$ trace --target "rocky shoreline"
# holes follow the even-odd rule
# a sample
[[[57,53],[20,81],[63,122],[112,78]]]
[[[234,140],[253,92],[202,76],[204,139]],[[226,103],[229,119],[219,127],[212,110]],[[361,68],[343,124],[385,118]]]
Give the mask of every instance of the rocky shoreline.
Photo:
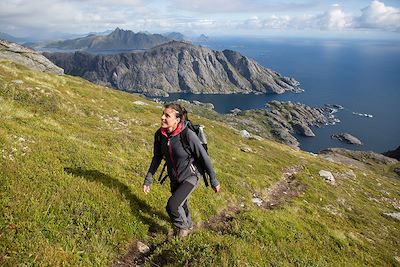
[[[197,101],[191,102],[184,100],[178,100],[192,112],[209,118],[214,120],[218,120],[226,123],[230,125],[234,128],[240,131],[244,130],[250,133],[255,138],[261,137],[274,140],[298,149],[300,144],[294,135],[313,137],[315,135],[311,128],[316,127],[322,127],[326,125],[333,125],[341,121],[335,117],[336,109],[329,105],[322,107],[311,107],[301,103],[273,101],[268,102],[265,108],[261,109],[256,109],[243,111],[239,109],[234,109],[228,114],[219,114],[213,110],[213,105],[201,103]]]
[[[344,108],[339,105],[326,104],[324,107],[311,107],[301,103],[273,101],[268,102],[265,108],[261,109],[256,109],[243,111],[237,108],[226,114],[222,114],[215,112],[213,104],[196,101],[191,102],[182,99],[176,100],[188,109],[191,114],[196,114],[206,118],[230,125],[234,131],[246,139],[270,139],[290,146],[299,150],[299,143],[295,136],[299,135],[312,137],[315,136],[311,128],[333,125],[341,121],[335,117],[335,113]],[[372,151],[357,151],[341,148],[327,148],[317,153],[319,156],[328,160],[358,166],[364,168],[365,165],[378,164],[388,165],[395,164],[400,160],[400,145],[397,149],[380,154]],[[362,142],[357,138],[347,133],[336,134],[337,138],[345,138],[341,141],[353,144],[362,145]],[[393,172],[400,176],[400,167],[394,167]]]

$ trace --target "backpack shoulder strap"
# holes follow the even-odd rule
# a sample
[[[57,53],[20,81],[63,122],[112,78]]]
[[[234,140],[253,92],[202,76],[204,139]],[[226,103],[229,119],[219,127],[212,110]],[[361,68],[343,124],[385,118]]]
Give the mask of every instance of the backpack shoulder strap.
[[[183,147],[185,150],[187,152],[192,155],[189,143],[188,132],[188,128],[186,128],[182,130],[180,134],[180,137]]]
[[[163,154],[164,164],[162,170],[159,176],[158,181],[161,183],[159,184],[163,184],[167,177],[168,177],[168,172],[167,174],[163,176],[164,173],[167,166],[167,164],[165,160],[165,156]],[[155,138],[157,143],[161,146],[161,142],[162,138],[161,127],[156,133]]]
[[[161,142],[161,134],[162,136],[161,132],[161,128],[159,128],[156,132],[155,137],[157,142]]]

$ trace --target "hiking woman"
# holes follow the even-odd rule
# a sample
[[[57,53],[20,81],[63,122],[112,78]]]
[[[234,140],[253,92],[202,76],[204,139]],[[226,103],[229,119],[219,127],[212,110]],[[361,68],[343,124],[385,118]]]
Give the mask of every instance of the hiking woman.
[[[150,192],[150,187],[153,177],[163,158],[166,159],[168,176],[170,177],[170,189],[172,194],[167,203],[166,209],[177,232],[178,236],[183,237],[187,236],[193,228],[193,224],[188,207],[188,198],[197,186],[201,177],[200,170],[203,166],[205,172],[209,175],[212,188],[216,192],[220,192],[220,186],[208,155],[196,134],[187,127],[188,121],[185,121],[187,114],[186,110],[177,103],[165,104],[161,118],[161,128],[156,131],[154,139],[153,157],[147,174],[144,180],[143,190],[146,194]],[[184,147],[183,139],[186,135],[188,147]]]

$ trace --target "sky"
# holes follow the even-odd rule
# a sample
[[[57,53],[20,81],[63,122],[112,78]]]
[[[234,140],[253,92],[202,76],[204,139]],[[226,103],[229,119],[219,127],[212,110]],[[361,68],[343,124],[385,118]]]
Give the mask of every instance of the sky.
[[[147,31],[154,33],[179,32],[189,35],[205,34],[209,36],[224,35],[246,35],[263,36],[274,35],[350,36],[368,36],[378,38],[391,37],[400,38],[400,0],[286,0],[167,0],[163,1],[159,0],[1,0],[0,5],[0,31],[17,37],[35,36],[39,38],[50,38],[56,36],[60,33],[81,34],[111,30],[118,28],[135,31]]]

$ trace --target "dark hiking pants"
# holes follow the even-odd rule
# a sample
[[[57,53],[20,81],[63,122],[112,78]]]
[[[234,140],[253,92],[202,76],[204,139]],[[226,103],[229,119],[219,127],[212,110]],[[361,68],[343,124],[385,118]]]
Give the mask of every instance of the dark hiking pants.
[[[188,204],[188,199],[191,194],[198,185],[198,177],[194,176],[190,177],[183,182],[179,184],[171,184],[171,191],[172,195],[169,199],[167,203],[166,209],[170,218],[171,218],[173,225],[181,229],[190,229],[193,225],[190,214]]]

